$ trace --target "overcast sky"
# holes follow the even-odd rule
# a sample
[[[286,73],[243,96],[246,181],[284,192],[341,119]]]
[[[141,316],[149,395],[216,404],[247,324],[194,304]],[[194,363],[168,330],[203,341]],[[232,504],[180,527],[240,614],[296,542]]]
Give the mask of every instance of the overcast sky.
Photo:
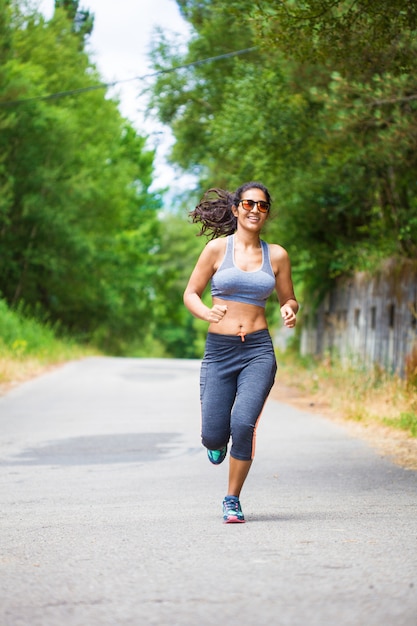
[[[152,38],[153,29],[158,26],[169,32],[178,33],[186,40],[189,32],[187,23],[182,19],[175,0],[81,0],[80,9],[90,10],[95,16],[94,30],[89,41],[89,49],[104,81],[109,82],[143,76],[151,71],[147,57]],[[120,112],[133,123],[139,132],[150,134],[152,143],[158,145],[157,172],[159,186],[169,185],[173,179],[173,173],[163,162],[171,140],[168,132],[160,133],[161,129],[144,121],[143,113],[146,103],[145,98],[138,97],[145,83],[138,81],[132,81],[118,85],[115,89],[121,101]],[[41,11],[49,18],[53,14],[54,0],[40,0],[38,4]]]

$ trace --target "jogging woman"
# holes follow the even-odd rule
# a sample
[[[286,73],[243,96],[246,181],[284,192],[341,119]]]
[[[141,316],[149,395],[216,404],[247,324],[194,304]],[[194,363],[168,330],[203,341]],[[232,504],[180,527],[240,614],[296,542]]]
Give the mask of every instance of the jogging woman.
[[[229,472],[228,489],[223,501],[223,518],[225,523],[241,523],[245,521],[240,502],[240,494],[254,457],[256,430],[263,407],[274,382],[277,366],[273,347],[265,315],[265,304],[269,296],[276,291],[284,324],[290,328],[295,326],[298,307],[293,288],[290,261],[286,250],[279,245],[265,243],[259,236],[270,212],[271,200],[267,187],[257,182],[247,182],[232,193],[218,189],[210,189],[191,214],[192,220],[201,224],[200,234],[206,234],[211,238],[201,254],[191,275],[184,294],[184,303],[193,315],[209,323],[204,357],[201,366],[200,389],[202,420],[202,443],[206,447],[209,460],[216,466],[225,460],[230,439]],[[207,307],[202,300],[202,294],[211,280],[212,307]]]

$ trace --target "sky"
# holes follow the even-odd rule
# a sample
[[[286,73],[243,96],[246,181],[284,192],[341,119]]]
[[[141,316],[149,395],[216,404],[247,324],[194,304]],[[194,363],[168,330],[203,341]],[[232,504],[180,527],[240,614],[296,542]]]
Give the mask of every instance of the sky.
[[[81,0],[79,7],[91,11],[95,16],[94,30],[89,40],[88,50],[101,75],[104,82],[110,82],[143,76],[152,72],[147,56],[151,44],[154,27],[159,26],[168,32],[179,33],[186,41],[189,35],[189,26],[182,18],[175,0],[117,0]],[[155,187],[172,187],[172,191],[179,191],[182,184],[187,184],[187,176],[178,181],[178,175],[167,164],[165,158],[172,141],[172,137],[168,129],[143,118],[146,105],[146,98],[139,95],[145,83],[136,80],[117,85],[112,93],[117,94],[120,100],[120,112],[130,120],[140,134],[150,135],[149,146],[158,149],[155,163],[156,175]],[[38,7],[47,18],[52,16],[55,0],[38,0]]]

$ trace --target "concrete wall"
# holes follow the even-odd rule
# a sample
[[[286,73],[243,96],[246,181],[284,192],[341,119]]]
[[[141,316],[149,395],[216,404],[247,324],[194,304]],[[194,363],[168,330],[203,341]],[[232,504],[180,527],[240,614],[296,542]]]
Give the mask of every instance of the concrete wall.
[[[335,287],[326,297],[315,312],[304,305],[302,315],[301,350],[302,354],[324,355],[329,350],[337,353],[344,363],[369,366],[377,363],[389,371],[404,375],[406,358],[417,343],[417,264],[409,261],[397,262],[389,259],[376,275],[371,276],[362,272],[351,278],[339,279]]]

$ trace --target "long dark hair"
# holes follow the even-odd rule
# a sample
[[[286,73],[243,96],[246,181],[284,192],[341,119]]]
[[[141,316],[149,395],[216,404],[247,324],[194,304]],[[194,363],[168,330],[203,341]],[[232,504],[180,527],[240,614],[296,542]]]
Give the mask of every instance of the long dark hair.
[[[219,237],[229,235],[235,232],[237,227],[237,218],[233,215],[232,206],[238,206],[243,193],[249,189],[257,188],[264,192],[267,202],[271,204],[271,197],[267,188],[261,183],[252,181],[243,184],[234,192],[230,192],[217,188],[212,188],[207,191],[198,205],[189,214],[193,223],[201,223],[201,229],[197,234],[198,236],[205,235],[210,239]]]

